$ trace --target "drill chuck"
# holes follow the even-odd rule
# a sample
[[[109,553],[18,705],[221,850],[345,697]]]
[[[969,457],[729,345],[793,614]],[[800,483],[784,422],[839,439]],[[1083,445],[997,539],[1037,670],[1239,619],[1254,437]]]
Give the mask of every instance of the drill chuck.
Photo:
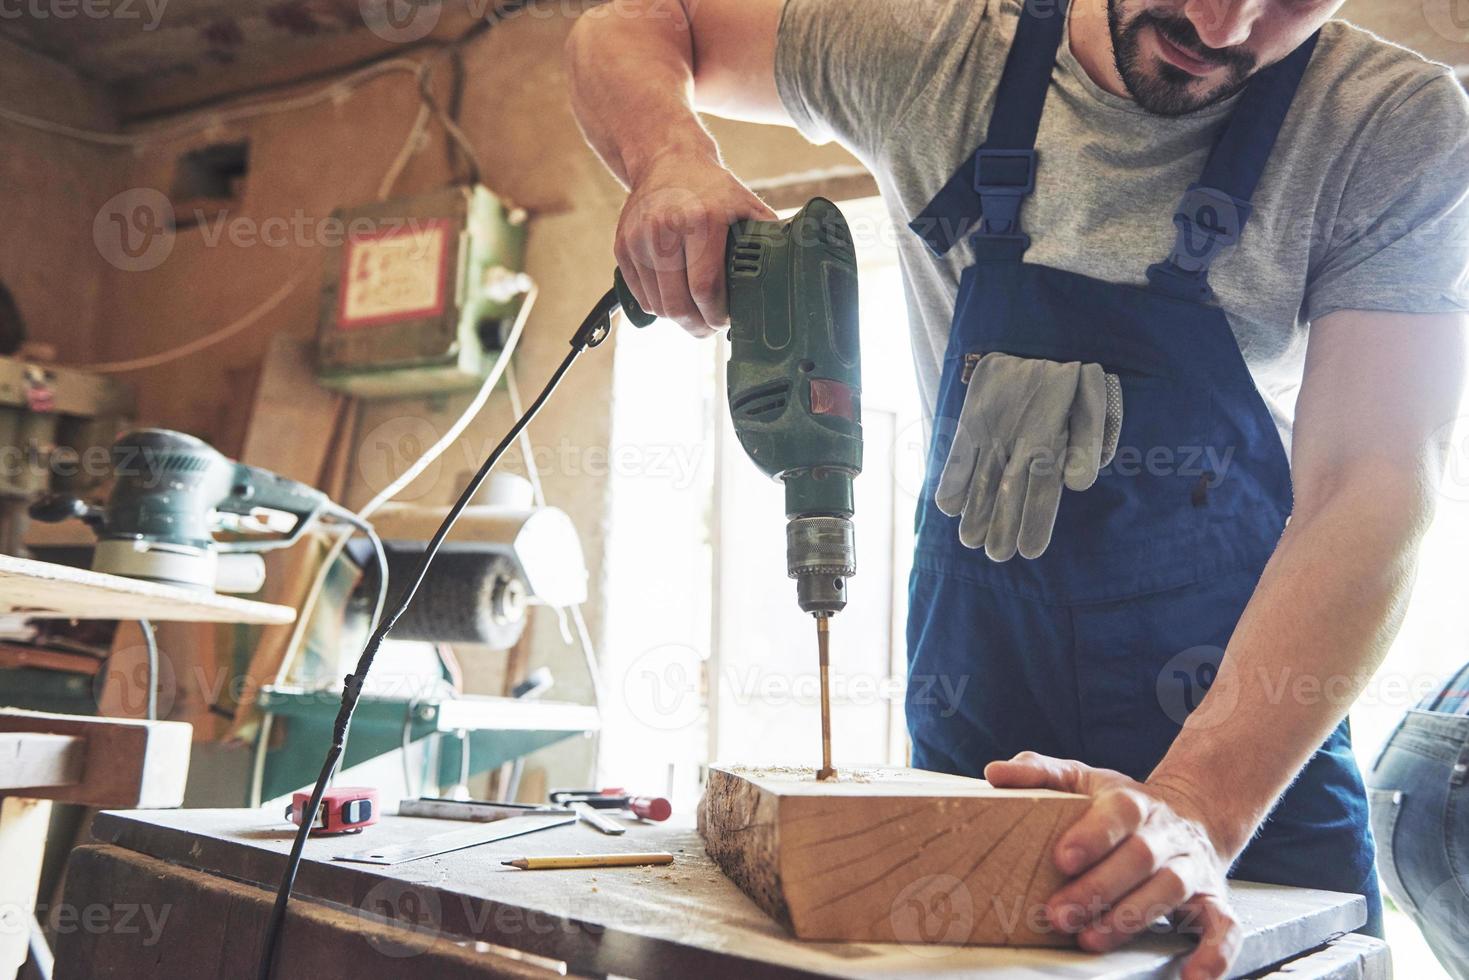
[[[846,604],[847,578],[856,573],[854,525],[850,518],[830,516],[794,517],[787,524],[787,560],[789,577],[796,579],[798,603],[803,611],[817,615],[830,615],[842,610]]]

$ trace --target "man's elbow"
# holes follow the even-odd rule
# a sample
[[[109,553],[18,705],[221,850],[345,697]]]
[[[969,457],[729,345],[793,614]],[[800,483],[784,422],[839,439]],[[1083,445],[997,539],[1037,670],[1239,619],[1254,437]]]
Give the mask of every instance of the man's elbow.
[[[1321,525],[1335,534],[1347,534],[1384,555],[1395,553],[1411,558],[1431,525],[1436,512],[1440,490],[1441,467],[1427,457],[1412,460],[1389,456],[1358,459],[1340,466],[1323,478],[1298,482],[1291,524],[1296,531]]]

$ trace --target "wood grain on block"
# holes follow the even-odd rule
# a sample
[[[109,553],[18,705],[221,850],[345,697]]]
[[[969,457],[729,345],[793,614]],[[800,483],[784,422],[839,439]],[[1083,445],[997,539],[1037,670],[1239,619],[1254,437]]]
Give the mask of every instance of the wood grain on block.
[[[86,717],[5,709],[0,711],[0,733],[37,733],[71,737],[84,741],[82,763],[74,781],[65,785],[26,789],[27,796],[104,808],[174,808],[182,803],[192,739],[192,728],[186,723]]]
[[[1071,937],[1050,929],[1043,914],[1044,902],[1064,880],[1050,859],[1058,836],[1088,807],[1087,797],[1042,790],[1004,790],[979,780],[909,769],[842,769],[836,781],[816,782],[813,769],[714,767],[698,816],[708,855],[758,905],[801,939],[935,944],[1055,946],[1071,944]]]

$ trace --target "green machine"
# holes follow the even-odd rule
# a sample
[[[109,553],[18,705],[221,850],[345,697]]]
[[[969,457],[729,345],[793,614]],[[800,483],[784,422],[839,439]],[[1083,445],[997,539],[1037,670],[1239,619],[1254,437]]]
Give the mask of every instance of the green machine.
[[[726,252],[731,354],[727,369],[728,400],[733,426],[743,448],[759,469],[784,485],[788,575],[796,581],[798,605],[816,618],[821,683],[823,778],[831,777],[828,631],[830,617],[845,608],[847,579],[855,573],[854,480],[862,468],[862,445],[858,283],[855,250],[848,224],[835,203],[816,197],[787,222],[744,221],[730,227]],[[618,274],[619,298],[631,322],[643,327],[655,319],[639,308]]]

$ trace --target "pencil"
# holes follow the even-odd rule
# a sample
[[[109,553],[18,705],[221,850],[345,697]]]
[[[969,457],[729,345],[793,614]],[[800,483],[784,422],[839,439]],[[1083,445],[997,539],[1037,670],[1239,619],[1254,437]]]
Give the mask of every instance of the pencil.
[[[672,854],[657,852],[653,853],[627,853],[540,857],[527,857],[502,862],[502,864],[524,870],[593,868],[602,867],[672,864],[674,858]]]

